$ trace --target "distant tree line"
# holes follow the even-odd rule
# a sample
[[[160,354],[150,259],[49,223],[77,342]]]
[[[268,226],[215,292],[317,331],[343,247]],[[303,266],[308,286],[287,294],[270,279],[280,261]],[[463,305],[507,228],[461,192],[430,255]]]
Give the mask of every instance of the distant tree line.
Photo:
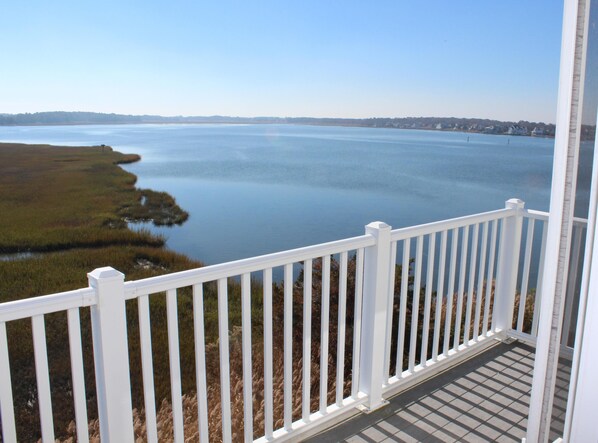
[[[554,137],[555,131],[555,125],[551,123],[522,121],[514,122],[472,118],[422,117],[390,118],[367,118],[363,119],[343,118],[281,117],[249,117],[211,116],[179,116],[167,117],[155,115],[133,115],[97,113],[93,112],[56,112],[25,113],[19,114],[0,114],[0,126],[21,125],[69,125],[92,124],[132,124],[155,123],[234,123],[273,124],[294,124],[336,126],[347,126],[387,128],[436,130],[480,133],[522,135],[536,135],[548,137]],[[582,141],[594,139],[596,126],[582,125],[581,134]]]
[[[38,113],[6,114],[0,114],[0,125],[58,125],[81,124],[107,124],[130,123],[143,123],[143,117],[130,115],[108,114],[88,112],[40,112]]]

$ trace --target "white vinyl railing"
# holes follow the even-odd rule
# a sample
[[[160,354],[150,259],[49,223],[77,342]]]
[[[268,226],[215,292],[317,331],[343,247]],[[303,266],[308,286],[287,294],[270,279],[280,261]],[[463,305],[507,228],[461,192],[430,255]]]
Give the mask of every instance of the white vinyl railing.
[[[0,304],[0,381],[0,408],[3,442],[18,442],[16,431],[6,324],[12,321],[30,318],[32,325],[32,334],[35,351],[35,362],[42,441],[54,441],[54,432],[48,364],[44,317],[55,312],[66,311],[68,318],[68,328],[73,386],[73,399],[76,417],[78,441],[88,441],[88,430],[81,342],[81,334],[79,316],[79,308],[97,305],[97,295],[92,288],[88,288],[24,300]]]
[[[335,403],[327,404],[328,392],[327,371],[320,371],[320,403],[318,411],[311,411],[310,404],[311,358],[303,359],[302,415],[299,420],[293,421],[292,411],[293,405],[293,273],[295,264],[303,263],[304,310],[303,327],[303,355],[311,355],[311,328],[312,266],[314,260],[322,260],[321,302],[322,310],[320,367],[328,367],[328,353],[331,255],[340,255],[338,336],[344,338],[348,254],[353,251],[356,255],[356,282],[362,279],[364,249],[374,245],[374,237],[367,235],[359,237],[218,265],[125,283],[124,294],[126,299],[138,298],[147,433],[149,441],[157,441],[155,402],[154,396],[151,341],[149,323],[149,295],[166,291],[170,361],[172,415],[174,421],[175,441],[183,441],[183,409],[180,376],[177,313],[177,290],[191,285],[193,292],[195,333],[199,428],[201,441],[208,441],[208,411],[206,403],[206,384],[203,297],[203,284],[217,281],[219,335],[222,436],[224,441],[231,441],[231,413],[229,352],[228,295],[228,279],[240,276],[241,283],[243,360],[243,385],[244,441],[253,441],[252,355],[250,287],[252,272],[261,274],[263,283],[264,321],[264,386],[265,428],[264,439],[280,438],[293,432],[320,418],[355,405],[361,397],[355,389],[349,397],[343,397],[344,355],[344,342],[337,345],[337,386]],[[284,422],[282,428],[275,430],[273,424],[273,369],[272,282],[273,268],[283,267],[284,305]],[[357,282],[354,300],[359,312],[361,302],[361,284]],[[354,359],[353,379],[359,375],[359,361]],[[354,318],[354,330],[359,334],[360,316]],[[355,348],[359,340],[353,340]]]
[[[391,256],[395,257],[398,250],[402,251],[400,288],[391,288],[397,302],[396,339],[393,344],[391,327],[387,331],[387,345],[396,344],[394,374],[385,373],[385,383],[388,389],[420,371],[457,354],[495,334],[497,327],[490,327],[493,298],[492,283],[495,279],[496,267],[496,257],[499,252],[500,233],[504,231],[504,223],[511,222],[516,223],[516,209],[506,209],[420,226],[395,230],[392,234]],[[505,243],[500,252],[505,255],[516,255],[518,251]],[[385,354],[385,367],[388,371],[391,367],[389,358],[394,349],[387,348]],[[497,286],[509,284],[512,276],[505,274]],[[412,290],[408,281],[412,260],[414,270]],[[392,299],[389,298],[389,317],[392,312]],[[410,328],[405,326],[410,321]],[[393,276],[391,282],[396,282]]]
[[[105,441],[133,441],[132,402],[126,311],[127,302],[136,300],[142,381],[142,387],[147,441],[158,442],[157,406],[164,399],[156,398],[151,305],[157,300],[165,300],[173,441],[184,441],[186,417],[183,400],[179,311],[181,297],[192,296],[193,331],[182,331],[193,336],[198,439],[207,443],[215,433],[226,442],[242,435],[244,441],[286,440],[317,431],[359,405],[372,410],[384,405],[386,396],[431,375],[492,344],[491,338],[517,337],[534,339],[541,288],[529,276],[534,275],[539,283],[547,220],[546,213],[525,210],[521,201],[510,199],[504,209],[450,220],[394,230],[380,221],[367,226],[364,236],[125,283],[123,274],[106,267],[89,273],[90,288],[0,304],[0,411],[3,442],[18,441],[8,347],[19,346],[7,337],[6,324],[31,319],[42,441],[54,441],[53,411],[44,322],[45,314],[67,312],[77,441],[89,441],[79,311],[90,308],[94,366],[101,438]],[[230,313],[229,285],[234,281],[240,286],[242,369],[242,433],[233,427],[231,392]],[[219,402],[209,404],[206,329],[206,299],[212,291],[217,299]],[[259,294],[263,316],[259,337],[252,335],[252,305]],[[254,380],[258,366],[263,382],[262,403],[255,401]],[[221,418],[218,429],[211,428],[210,411],[218,406]],[[536,294],[532,319],[524,317],[529,294]],[[274,377],[278,369],[282,377],[282,394],[275,393]],[[275,306],[282,306],[282,325],[273,324]],[[580,246],[584,222],[578,219],[576,235]],[[263,416],[263,426],[254,429],[254,416]],[[282,369],[273,365],[279,353],[282,353]],[[312,395],[314,383],[318,385],[318,402]],[[569,328],[574,320],[572,307],[568,312]],[[301,320],[301,328],[293,327],[294,318]],[[272,282],[280,270],[282,282]],[[278,305],[272,303],[277,294],[282,298]],[[316,313],[320,318],[319,325],[311,320]],[[518,314],[513,316],[518,293]],[[282,409],[276,421],[274,409]]]
[[[544,253],[546,244],[548,221],[548,213],[534,210],[528,210],[523,213],[525,224],[525,236],[522,242],[523,252],[520,259],[523,263],[520,270],[518,282],[520,290],[520,295],[517,312],[517,316],[514,320],[513,328],[509,331],[509,335],[534,344],[537,336],[539,315],[542,298],[542,286],[541,288]],[[566,293],[565,308],[561,341],[561,349],[564,357],[570,356],[572,352],[577,311],[579,301],[580,277],[584,252],[583,248],[587,227],[587,219],[575,217],[573,222],[571,254]],[[530,296],[533,301],[533,309],[531,313],[526,308]],[[536,277],[532,280],[531,268],[536,263]]]

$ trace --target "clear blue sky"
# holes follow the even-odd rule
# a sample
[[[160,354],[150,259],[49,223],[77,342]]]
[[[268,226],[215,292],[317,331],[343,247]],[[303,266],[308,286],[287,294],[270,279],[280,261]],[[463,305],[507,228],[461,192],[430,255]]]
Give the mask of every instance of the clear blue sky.
[[[555,122],[562,11],[562,1],[509,0],[474,2],[467,0],[404,1],[187,1],[56,1],[4,1],[0,6],[0,112],[11,113],[57,110],[111,112],[133,114],[263,116],[359,117],[448,116]]]

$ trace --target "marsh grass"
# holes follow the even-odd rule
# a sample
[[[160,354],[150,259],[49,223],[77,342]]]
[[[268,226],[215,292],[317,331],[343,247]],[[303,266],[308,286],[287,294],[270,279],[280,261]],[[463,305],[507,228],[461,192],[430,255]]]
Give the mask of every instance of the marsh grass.
[[[135,188],[136,177],[115,165],[137,161],[140,157],[136,155],[119,153],[106,146],[88,147],[64,147],[0,143],[0,240],[0,253],[27,251],[53,251],[82,247],[93,248],[114,245],[162,246],[165,240],[146,231],[133,231],[128,229],[123,217],[155,220],[159,223],[182,223],[188,216],[168,194]],[[141,204],[144,196],[147,204]]]

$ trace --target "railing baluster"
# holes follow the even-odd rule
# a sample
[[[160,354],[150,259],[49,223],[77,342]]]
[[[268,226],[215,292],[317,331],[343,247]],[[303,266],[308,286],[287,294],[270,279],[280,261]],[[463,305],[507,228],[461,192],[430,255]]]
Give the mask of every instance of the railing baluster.
[[[67,311],[67,315],[71,364],[71,369],[73,384],[73,395],[76,421],[77,442],[89,442],[87,412],[82,350],[79,308],[72,308]]]
[[[228,290],[226,277],[218,280],[218,307],[219,329],[220,372],[221,392],[222,424],[222,436],[225,443],[232,441],[231,426],[230,380],[229,342],[228,313]]]
[[[573,225],[572,230],[572,241],[571,256],[568,276],[567,281],[567,286],[565,300],[565,309],[563,319],[563,323],[561,339],[561,345],[568,346],[573,311],[573,307],[575,300],[575,292],[578,280],[578,268],[580,260],[581,244],[582,236],[581,227],[577,225]]]
[[[272,313],[272,269],[268,268],[263,271],[264,298],[263,300],[264,306],[264,311],[263,315],[264,319],[264,389],[265,435],[266,439],[272,439],[273,433],[273,336]]]
[[[364,248],[357,249],[356,262],[355,291],[354,314],[353,356],[352,377],[352,389],[351,394],[352,398],[356,398],[359,391],[359,376],[360,368],[359,364],[361,348],[360,349],[361,326],[362,307],[363,285],[364,259]]]
[[[469,231],[470,226],[465,226],[463,229],[463,235],[461,244],[460,269],[458,286],[457,303],[455,318],[455,325],[454,334],[453,347],[456,351],[459,347],[461,336],[461,326],[463,306],[464,290],[466,267],[468,255]]]
[[[292,425],[292,374],[293,370],[292,363],[292,321],[293,307],[292,303],[293,277],[293,271],[292,264],[286,264],[284,267],[284,428],[291,431]]]
[[[347,281],[348,255],[346,251],[340,254],[339,292],[338,311],[337,344],[337,362],[336,385],[336,403],[338,407],[342,407],[344,384],[344,366],[345,344],[346,309]]]
[[[479,232],[479,224],[474,224],[470,262],[468,286],[468,292],[464,330],[464,336],[463,343],[467,346],[469,342],[469,337],[471,325],[471,319],[475,281],[477,260],[477,256]]]
[[[432,355],[432,359],[436,362],[438,355],[438,351],[440,335],[442,308],[444,285],[446,258],[447,236],[447,232],[445,229],[441,234],[440,256],[439,263],[439,271],[437,283],[436,305],[434,327],[434,331]]]
[[[498,224],[498,220],[494,220],[492,223],[492,230],[490,246],[490,251],[486,282],[485,302],[484,311],[483,322],[482,335],[486,335],[488,331],[488,326],[490,314],[489,314],[492,295],[492,290],[494,274],[496,250],[497,236]]]
[[[479,336],[481,311],[482,297],[484,285],[484,278],[487,255],[488,226],[488,222],[484,222],[482,232],[482,243],[480,255],[478,281],[476,297],[476,304],[474,321],[473,332],[473,339],[478,342]]]
[[[310,395],[311,385],[311,327],[312,301],[312,277],[313,261],[310,259],[304,262],[303,287],[303,368],[302,409],[302,418],[304,422],[309,422],[311,410],[311,399]]]
[[[205,337],[203,289],[203,283],[193,285],[193,304],[194,326],[195,355],[196,369],[197,399],[198,415],[199,439],[200,443],[208,443],[209,439],[208,416],[207,393],[207,380],[205,354]]]
[[[320,413],[326,415],[328,386],[328,351],[329,329],[329,313],[330,291],[330,255],[323,256],[322,276],[321,327],[321,344],[320,367]]]
[[[143,383],[147,438],[148,442],[158,442],[155,403],[154,376],[153,366],[149,303],[149,295],[143,295],[138,298],[139,331],[140,337],[140,343],[142,362],[142,371]]]
[[[15,442],[17,441],[14,411],[10,366],[6,328],[6,324],[0,321],[0,380],[3,380],[0,384],[0,407],[3,441],[8,442]]]
[[[45,328],[43,315],[36,315],[31,318],[36,372],[37,385],[42,437],[42,442],[47,443],[54,442],[54,434],[50,385]]]
[[[523,326],[525,311],[529,278],[530,266],[532,253],[534,230],[534,219],[529,218],[528,223],[526,237],[526,243],[524,255],[524,263],[521,284],[520,298],[516,330],[523,333]]]
[[[167,305],[167,323],[169,354],[171,389],[174,441],[177,442],[184,442],[184,437],[181,378],[180,363],[179,335],[178,328],[177,289],[167,290]]]
[[[415,276],[412,309],[412,313],[410,337],[409,366],[409,371],[413,373],[415,365],[417,338],[419,315],[419,304],[421,284],[421,279],[422,269],[421,269],[423,250],[423,236],[418,236],[416,246]]]
[[[386,342],[384,357],[384,363],[383,367],[384,372],[383,376],[384,384],[388,384],[390,368],[390,360],[392,336],[393,307],[394,305],[394,289],[396,261],[397,242],[392,242],[391,245],[390,259],[389,286],[388,302],[386,310],[386,323],[388,326],[386,330],[386,337],[385,344]]]
[[[548,229],[548,220],[543,221],[542,230],[542,240],[540,252],[539,268],[538,277],[536,285],[536,291],[534,303],[534,307],[532,325],[531,335],[535,337],[537,336],[539,316],[542,299],[542,285],[544,265],[544,258],[546,249],[546,245]]]
[[[424,309],[424,314],[422,336],[422,341],[420,359],[420,363],[424,366],[426,365],[428,350],[428,343],[431,305],[431,295],[432,291],[434,270],[436,233],[429,234],[427,270]]]
[[[241,278],[241,293],[242,315],[242,339],[243,361],[243,389],[244,411],[244,434],[245,442],[253,442],[253,419],[252,374],[252,361],[251,354],[252,350],[251,331],[251,288],[250,273],[244,273]]]
[[[406,314],[407,298],[408,298],[410,258],[410,243],[411,239],[405,239],[403,243],[402,272],[401,279],[401,288],[399,314],[399,323],[397,341],[398,351],[397,349],[396,364],[396,375],[400,378],[402,374],[403,370],[404,346],[405,342]]]
[[[456,266],[457,253],[459,233],[459,228],[453,228],[451,235],[451,252],[448,287],[446,306],[443,351],[444,355],[448,357],[450,337],[452,318],[452,308],[453,304],[455,280]]]

